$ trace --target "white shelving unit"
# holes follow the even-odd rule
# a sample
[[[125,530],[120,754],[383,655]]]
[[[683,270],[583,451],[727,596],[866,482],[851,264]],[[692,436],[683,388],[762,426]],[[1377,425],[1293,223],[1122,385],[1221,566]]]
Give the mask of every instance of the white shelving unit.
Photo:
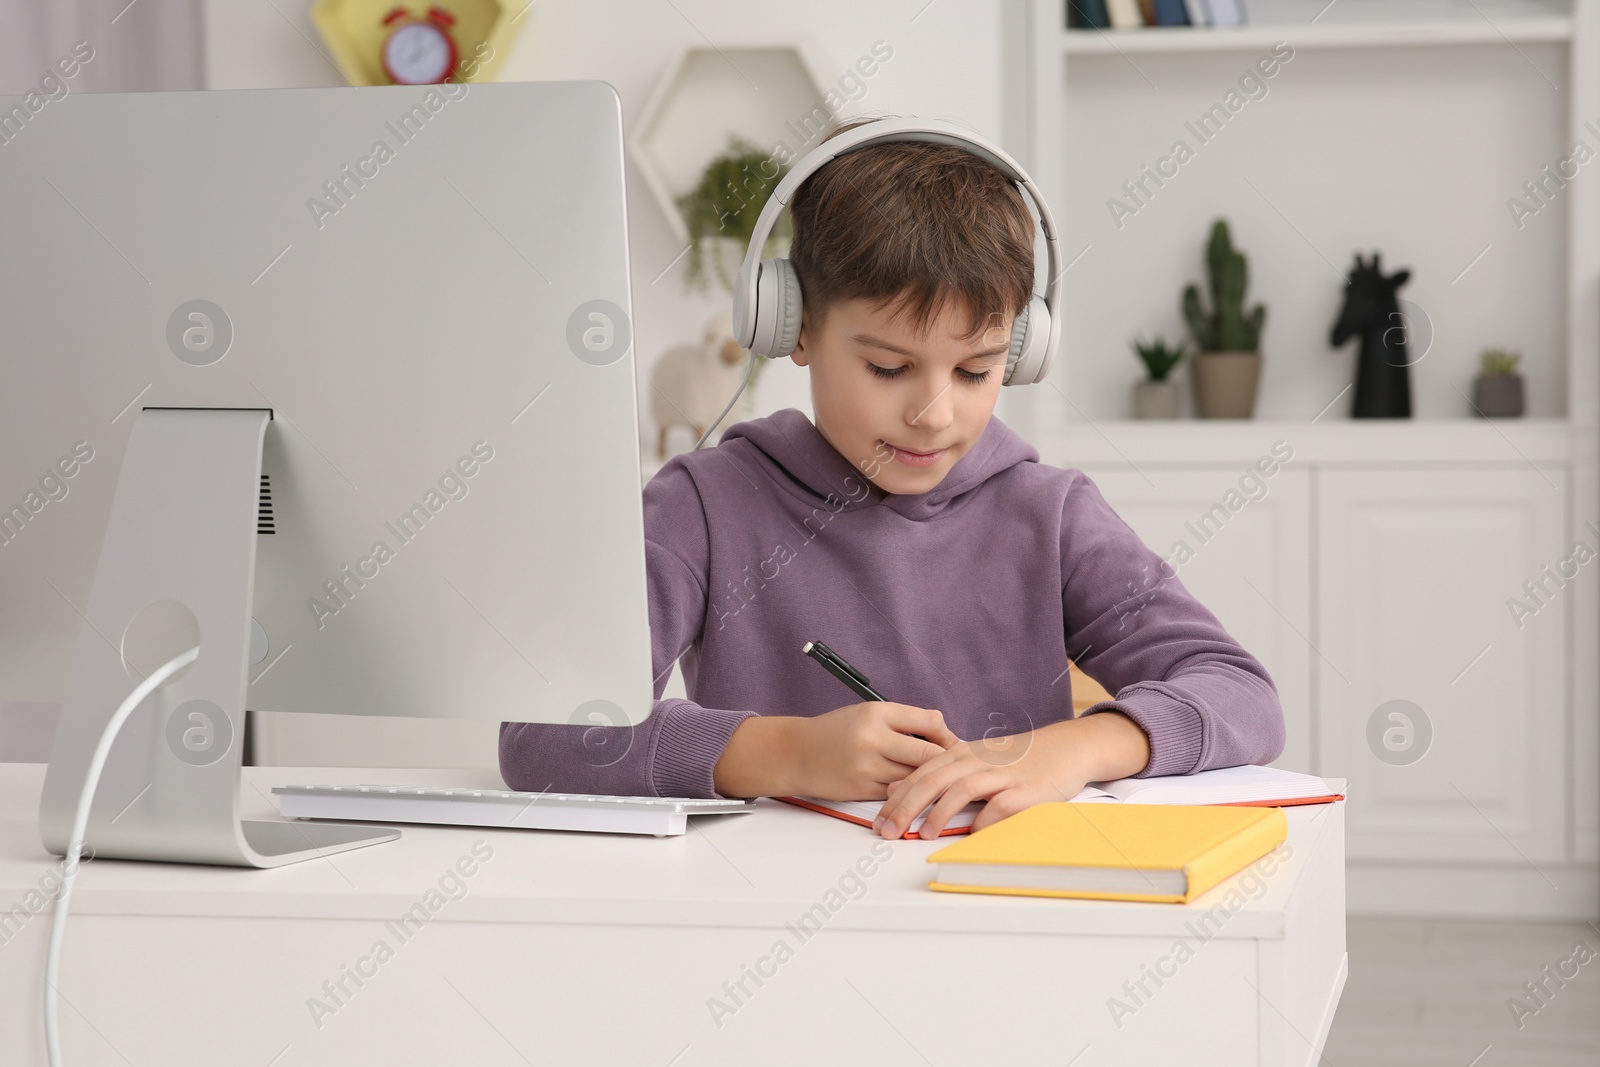
[[[1251,268],[1250,300],[1268,305],[1259,417],[1291,419],[1347,419],[1349,395],[1334,402],[1354,375],[1354,347],[1335,352],[1325,342],[1354,253],[1382,250],[1386,269],[1410,267],[1412,279],[1400,292],[1417,332],[1433,342],[1412,372],[1417,421],[1476,418],[1467,399],[1481,348],[1504,345],[1524,351],[1530,415],[1561,418],[1600,399],[1594,353],[1600,345],[1600,302],[1585,282],[1600,273],[1595,185],[1583,170],[1518,230],[1506,204],[1581,139],[1600,151],[1600,109],[1592,12],[1587,5],[1529,0],[1253,0],[1248,27],[1066,31],[1059,4],[1036,0],[1028,27],[1011,32],[1016,48],[1008,136],[1050,198],[1064,235],[1066,314],[1063,374],[1044,388],[1006,399],[1004,417],[1030,431],[1128,418],[1139,367],[1126,342],[1136,333],[1186,334],[1178,306],[1183,285],[1204,282],[1203,243],[1213,217],[1227,217]],[[1295,54],[1206,142],[1195,136],[1195,120],[1225,98],[1279,41]],[[1183,140],[1193,155],[1158,186],[1146,175]],[[1113,219],[1112,200],[1134,211]]]
[[[815,44],[790,42],[691,46],[680,49],[644,105],[629,137],[628,153],[680,242],[690,240],[676,198],[694,190],[708,162],[728,149],[727,136],[734,133],[762,149],[770,149],[774,130],[798,141],[820,129],[821,120],[814,110],[826,91],[825,71],[833,66]]]
[[[1295,460],[1179,573],[1278,678],[1291,726],[1286,760],[1351,779],[1349,901],[1355,911],[1595,915],[1600,905],[1600,570],[1583,569],[1524,630],[1510,626],[1506,602],[1581,541],[1598,546],[1586,523],[1600,524],[1600,156],[1583,163],[1519,229],[1506,202],[1583,144],[1600,154],[1600,0],[1247,0],[1247,27],[1067,31],[1062,0],[1032,0],[1007,12],[1007,148],[1025,163],[1055,211],[1066,261],[1064,343],[1051,383],[1005,393],[1000,414],[1056,466],[1084,468],[1141,536],[1162,555],[1279,440],[1293,445]],[[1178,307],[1185,283],[1204,284],[1203,244],[1213,218],[1226,217],[1251,266],[1249,302],[1268,305],[1256,420],[1133,421],[1130,393],[1143,370],[1126,343],[1136,333],[1188,338]],[[1414,419],[1357,421],[1348,416],[1356,353],[1326,344],[1353,254],[1377,251],[1387,272],[1410,268],[1406,311],[1430,345],[1412,369]],[[1362,731],[1377,702],[1407,697],[1434,709],[1435,749],[1409,768],[1370,759]],[[1479,350],[1493,345],[1523,350],[1529,417],[1481,420],[1467,402]],[[1200,141],[1189,123],[1224,98],[1262,57],[1286,45],[1294,54],[1209,137]],[[1172,176],[1125,191],[1183,138],[1193,151]],[[1137,210],[1113,216],[1111,197]]]
[[[1379,0],[1375,3],[1319,0],[1246,0],[1250,23],[1233,28],[1165,27],[1126,31],[1077,31],[1065,35],[1062,45],[1068,54],[1143,53],[1270,48],[1275,41],[1292,36],[1297,48],[1354,48],[1483,43],[1566,42],[1572,38],[1573,25],[1570,10],[1535,0],[1484,0],[1468,4],[1465,0]]]

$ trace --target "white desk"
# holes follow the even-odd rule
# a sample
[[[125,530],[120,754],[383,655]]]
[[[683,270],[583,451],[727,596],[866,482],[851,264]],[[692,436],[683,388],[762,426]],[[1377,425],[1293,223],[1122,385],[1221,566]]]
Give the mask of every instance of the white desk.
[[[1202,912],[1225,899],[1239,875],[1187,906],[930,892],[925,857],[948,840],[882,842],[866,829],[766,799],[753,814],[697,817],[682,838],[405,826],[401,840],[264,872],[99,859],[84,863],[74,895],[62,971],[63,1049],[70,1067],[512,1064],[727,1065],[1186,1064],[1315,1064],[1346,977],[1342,804],[1286,809],[1292,854],[1266,881],[1265,894],[1230,913],[1207,941],[1195,935]],[[0,930],[0,1027],[7,1064],[44,1063],[40,993],[51,906],[28,917],[25,894],[61,862],[43,851],[35,826],[44,766],[4,763],[0,768],[0,907],[22,906]],[[271,784],[349,781],[500,785],[491,772],[246,768],[243,814],[269,818]],[[464,856],[473,871],[458,899],[425,896]],[[1142,978],[1151,995],[1117,1023],[1108,1002]],[[429,917],[401,931],[394,920],[418,903]],[[802,939],[798,920],[817,904],[820,930]],[[723,987],[743,979],[748,996],[736,1001]],[[734,1010],[715,1021],[711,997]],[[323,990],[343,977],[347,995]]]

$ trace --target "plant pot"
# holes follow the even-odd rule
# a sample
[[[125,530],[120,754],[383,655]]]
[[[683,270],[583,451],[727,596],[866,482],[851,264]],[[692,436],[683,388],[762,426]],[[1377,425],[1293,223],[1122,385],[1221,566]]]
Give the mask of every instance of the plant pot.
[[[1261,361],[1260,352],[1200,352],[1190,359],[1197,415],[1202,418],[1223,418],[1246,419],[1252,417],[1257,391]]]
[[[1486,417],[1518,417],[1524,415],[1524,397],[1523,378],[1519,375],[1498,375],[1488,376],[1480,375],[1474,380],[1473,401],[1478,413]]]
[[[1142,381],[1136,384],[1134,391],[1134,414],[1136,419],[1173,419],[1179,417],[1179,394],[1176,382],[1169,379]]]

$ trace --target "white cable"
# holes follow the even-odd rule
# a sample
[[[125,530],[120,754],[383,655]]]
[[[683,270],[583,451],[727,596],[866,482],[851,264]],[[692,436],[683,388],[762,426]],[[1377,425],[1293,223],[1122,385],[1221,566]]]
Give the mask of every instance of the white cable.
[[[704,443],[741,396],[754,374],[756,360],[760,358],[752,349],[749,353],[750,362],[745,379],[727,405],[712,422],[711,425],[695,444],[694,450],[700,449]]]
[[[99,778],[111,747],[124,722],[148,695],[177,672],[195,661],[200,650],[196,646],[170,660],[137,685],[107,723],[90,761],[73,821],[63,868],[61,893],[55,905],[48,948],[43,989],[46,1043],[49,1067],[61,1067],[58,1026],[57,983],[61,946],[70,897],[82,850],[90,809]]]

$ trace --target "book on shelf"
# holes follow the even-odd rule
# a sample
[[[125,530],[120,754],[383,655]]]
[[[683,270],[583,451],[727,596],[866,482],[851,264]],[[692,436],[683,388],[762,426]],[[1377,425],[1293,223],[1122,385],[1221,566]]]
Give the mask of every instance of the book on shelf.
[[[1279,807],[1333,802],[1344,798],[1319,777],[1276,768],[1246,765],[1181,775],[1123,779],[1090,784],[1069,800],[1074,803],[1159,805]],[[801,796],[773,798],[870,828],[885,801],[840,801]],[[951,817],[939,836],[970,833],[972,824],[984,801],[973,801]],[[927,811],[922,812],[900,835],[905,839],[917,839]]]
[[[1191,23],[1188,5],[1185,0],[1153,0],[1153,9],[1150,24],[1160,26],[1183,26]]]
[[[1106,5],[1111,27],[1115,29],[1135,29],[1143,27],[1144,19],[1138,0],[1107,0]]]
[[[1065,0],[1065,26],[1070,29],[1133,29],[1149,26],[1213,26],[1228,27],[1245,25],[1248,21],[1244,0]]]
[[[1109,29],[1110,23],[1105,0],[1066,0],[1067,18],[1067,28],[1090,29]]]
[[[1209,14],[1209,25],[1227,27],[1245,25],[1247,18],[1243,0],[1205,0]]]

